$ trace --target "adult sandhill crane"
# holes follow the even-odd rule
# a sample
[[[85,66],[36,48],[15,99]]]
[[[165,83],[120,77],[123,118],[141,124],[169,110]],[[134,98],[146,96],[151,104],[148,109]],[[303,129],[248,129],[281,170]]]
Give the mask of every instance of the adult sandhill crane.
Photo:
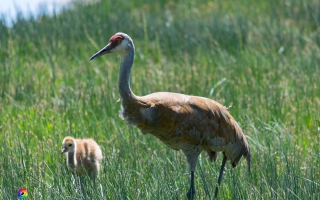
[[[111,37],[108,44],[98,52],[91,57],[90,60],[94,59],[108,53],[118,53],[120,57],[119,90],[121,97],[122,109],[119,115],[130,124],[137,126],[143,134],[152,134],[169,147],[175,150],[182,150],[187,159],[188,164],[191,172],[191,179],[190,188],[187,194],[188,199],[193,199],[195,194],[194,177],[194,173],[198,157],[203,150],[206,151],[211,161],[217,161],[218,152],[223,152],[223,159],[215,193],[215,198],[218,193],[218,187],[221,183],[224,167],[227,160],[230,160],[232,167],[235,167],[243,155],[246,159],[250,172],[250,166],[251,156],[248,144],[242,130],[226,108],[217,102],[207,98],[167,92],[160,92],[154,93],[144,96],[137,96],[130,90],[130,74],[134,59],[135,50],[133,41],[127,34],[119,32]]]
[[[61,154],[66,153],[67,165],[71,170],[75,172],[75,174],[80,176],[87,173],[90,177],[94,179],[98,176],[100,168],[100,162],[103,158],[101,149],[97,143],[92,139],[76,139],[72,137],[68,136],[69,137],[65,137],[62,143],[63,147]]]

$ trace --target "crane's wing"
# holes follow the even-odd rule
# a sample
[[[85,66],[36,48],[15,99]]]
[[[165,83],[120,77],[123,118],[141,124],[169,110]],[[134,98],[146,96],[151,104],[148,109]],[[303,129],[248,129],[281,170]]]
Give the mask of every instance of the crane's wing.
[[[139,110],[140,123],[136,124],[144,134],[149,133],[158,138],[171,148],[178,150],[180,146],[187,143],[196,146],[200,146],[207,151],[209,156],[215,160],[217,155],[215,152],[223,151],[234,167],[237,164],[243,155],[247,156],[250,152],[248,144],[242,130],[226,108],[217,102],[207,98],[166,92],[158,92],[143,97],[139,97],[139,101],[142,106]]]

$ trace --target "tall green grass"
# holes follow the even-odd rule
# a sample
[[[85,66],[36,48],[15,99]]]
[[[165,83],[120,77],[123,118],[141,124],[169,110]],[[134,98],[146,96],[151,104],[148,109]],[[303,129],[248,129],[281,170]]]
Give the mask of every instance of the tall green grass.
[[[227,106],[232,105],[230,112],[240,124],[248,139],[253,156],[251,174],[247,173],[245,161],[234,169],[227,165],[219,195],[220,199],[319,199],[320,179],[319,162],[320,125],[320,3],[314,0],[270,1],[168,1],[164,0],[151,3],[147,1],[104,1],[88,3],[73,2],[71,7],[53,15],[45,14],[39,18],[24,19],[20,16],[10,29],[5,26],[6,17],[2,17],[0,24],[0,132],[0,199],[15,199],[19,188],[26,187],[29,193],[28,199],[184,199],[189,186],[189,171],[183,155],[168,148],[151,135],[143,136],[137,128],[129,126],[118,117],[120,106],[117,86],[119,58],[114,54],[89,62],[89,57],[105,45],[113,34],[120,31],[128,33],[135,41],[136,55],[131,77],[131,89],[139,96],[158,91],[169,91],[209,97]],[[84,177],[82,186],[66,167],[64,156],[60,155],[62,139],[68,135],[79,137],[92,137],[101,145],[104,156],[98,185],[94,185]],[[196,175],[197,199],[212,199],[222,158],[216,163],[210,163],[202,153],[197,166]]]

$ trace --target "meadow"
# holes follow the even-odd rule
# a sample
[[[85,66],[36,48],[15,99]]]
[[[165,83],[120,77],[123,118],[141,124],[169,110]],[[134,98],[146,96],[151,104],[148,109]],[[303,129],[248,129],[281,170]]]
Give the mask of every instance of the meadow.
[[[234,169],[227,163],[218,199],[320,199],[320,10],[320,2],[316,0],[267,1],[249,0],[238,1],[180,0],[164,0],[152,2],[142,0],[92,1],[72,2],[69,8],[50,15],[42,8],[40,18],[33,17],[26,19],[19,15],[17,20],[10,28],[6,26],[6,16],[1,16],[0,24],[0,200],[17,199],[18,188],[26,187],[29,193],[28,199],[184,199],[189,186],[189,170],[184,155],[165,146],[162,142],[150,135],[143,136],[138,129],[129,125],[118,116],[120,108],[118,86],[119,56],[111,54],[89,62],[90,57],[107,44],[110,37],[117,32],[125,32],[132,37],[137,50],[131,76],[131,87],[134,93],[142,96],[153,92],[166,91],[202,96],[211,98],[230,108],[230,112],[239,123],[247,137],[252,153],[251,174],[248,174],[245,159]],[[62,139],[67,135],[77,137],[92,137],[101,145],[104,156],[98,189],[85,177],[81,187],[66,166],[65,156],[61,155]],[[210,163],[204,152],[199,158],[195,176],[197,192],[195,199],[212,199],[222,159],[221,155],[216,163]]]

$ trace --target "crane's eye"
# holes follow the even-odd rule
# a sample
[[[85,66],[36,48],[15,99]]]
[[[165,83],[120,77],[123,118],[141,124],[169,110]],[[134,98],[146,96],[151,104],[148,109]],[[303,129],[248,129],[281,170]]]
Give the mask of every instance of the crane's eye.
[[[70,147],[73,145],[71,144],[67,145]]]
[[[122,40],[118,38],[110,41],[112,46],[115,47],[119,45],[120,43],[121,45]]]
[[[118,39],[116,40],[115,41],[118,46],[122,41],[121,39]]]
[[[122,36],[118,35],[115,35],[110,38],[109,43],[110,43],[112,47],[116,47],[117,45],[121,44],[121,43],[124,38]]]

